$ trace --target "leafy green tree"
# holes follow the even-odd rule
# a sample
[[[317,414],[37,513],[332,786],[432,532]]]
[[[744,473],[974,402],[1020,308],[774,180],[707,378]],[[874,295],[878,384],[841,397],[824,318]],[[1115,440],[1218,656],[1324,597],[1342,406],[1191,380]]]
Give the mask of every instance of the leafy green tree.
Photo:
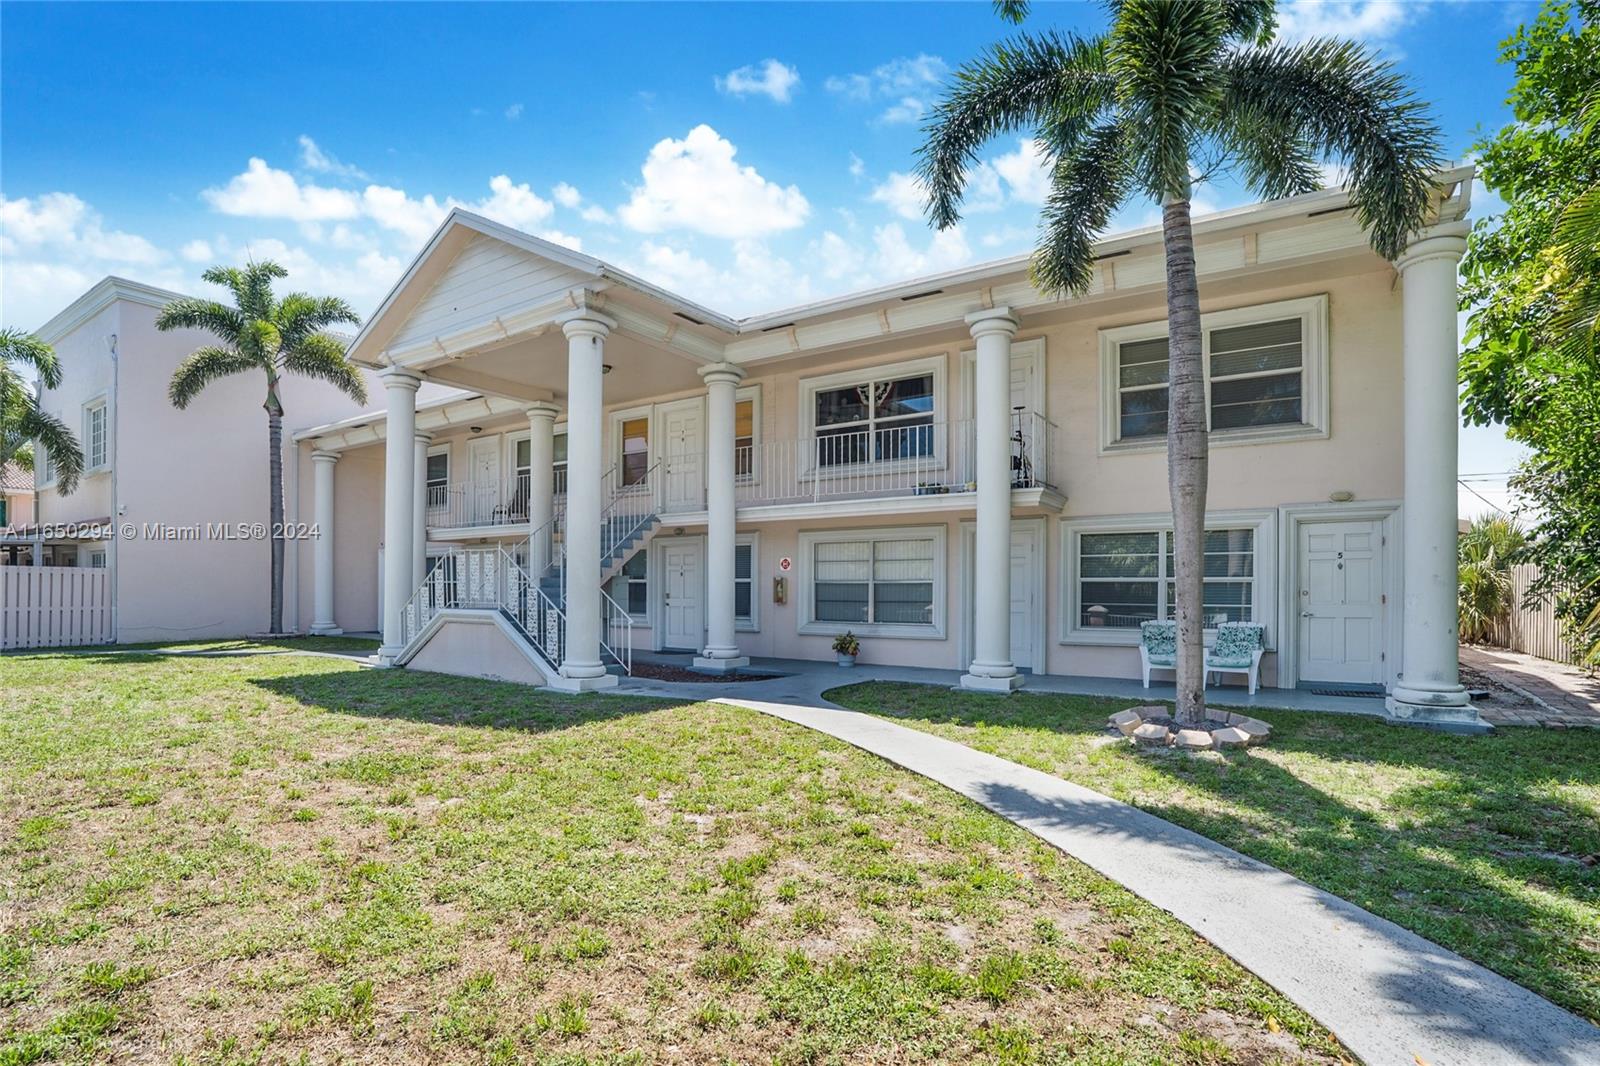
[[[1480,175],[1507,205],[1504,211],[1475,225],[1463,265],[1462,309],[1471,311],[1461,365],[1464,416],[1474,424],[1503,423],[1509,437],[1527,445],[1532,453],[1510,482],[1519,495],[1537,503],[1542,514],[1527,555],[1542,568],[1531,594],[1552,599],[1590,661],[1600,661],[1600,363],[1594,344],[1594,314],[1600,303],[1600,95],[1595,72],[1600,69],[1600,0],[1581,0],[1576,4],[1550,0],[1533,22],[1518,29],[1503,45],[1502,60],[1515,65],[1516,81],[1509,98],[1515,120],[1479,143]]]
[[[181,298],[166,305],[156,318],[160,330],[191,328],[210,332],[220,343],[195,349],[175,370],[169,384],[169,399],[178,409],[185,409],[211,382],[240,373],[261,372],[266,376],[265,407],[269,432],[269,506],[271,541],[270,630],[281,633],[284,560],[281,380],[291,374],[327,381],[361,404],[366,401],[365,387],[358,369],[348,360],[343,343],[325,331],[336,323],[359,323],[359,318],[342,299],[293,293],[278,300],[272,292],[273,280],[287,277],[286,269],[268,260],[239,268],[214,266],[202,275],[206,281],[228,288],[237,306],[199,298]]]
[[[1394,259],[1428,211],[1438,159],[1438,130],[1398,73],[1359,44],[1326,38],[1290,45],[1273,42],[1275,4],[1270,0],[1109,0],[1110,28],[1088,39],[1062,32],[1020,33],[961,68],[929,124],[918,170],[929,191],[929,216],[940,229],[956,224],[968,174],[984,144],[995,136],[1027,129],[1055,160],[1032,268],[1033,282],[1046,292],[1082,293],[1093,279],[1094,241],[1121,205],[1140,197],[1160,203],[1166,259],[1169,348],[1167,445],[1175,549],[1178,718],[1189,722],[1203,717],[1203,543],[1208,464],[1208,431],[1190,195],[1196,169],[1212,176],[1232,167],[1251,190],[1268,199],[1316,190],[1322,184],[1320,163],[1331,160],[1347,166],[1351,202],[1377,253]],[[1025,4],[1004,3],[999,14],[1014,21],[1026,14]]]
[[[61,385],[62,372],[59,360],[51,347],[34,335],[13,329],[2,329],[0,333],[0,467],[13,460],[22,461],[27,468],[32,469],[35,443],[43,449],[55,474],[58,491],[66,495],[74,491],[83,469],[83,454],[77,438],[60,419],[41,410],[34,390],[22,377],[22,368],[31,368],[44,388],[55,389]]]
[[[1511,568],[1517,561],[1527,542],[1526,533],[1509,517],[1495,515],[1478,518],[1458,541],[1458,611],[1460,640],[1470,643],[1489,642],[1514,608]]]

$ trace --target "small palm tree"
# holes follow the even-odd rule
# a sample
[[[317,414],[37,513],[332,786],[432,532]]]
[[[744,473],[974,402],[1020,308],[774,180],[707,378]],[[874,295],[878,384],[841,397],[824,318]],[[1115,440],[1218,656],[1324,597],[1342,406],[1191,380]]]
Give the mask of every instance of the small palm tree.
[[[1500,516],[1486,516],[1476,520],[1460,538],[1458,567],[1459,635],[1464,643],[1488,643],[1515,607],[1511,569],[1527,543],[1527,535],[1512,519]]]
[[[1376,252],[1397,258],[1428,210],[1438,158],[1438,131],[1398,74],[1358,44],[1323,38],[1292,45],[1273,43],[1274,0],[1108,0],[1111,28],[1091,39],[1058,32],[1022,33],[961,68],[927,126],[918,170],[929,192],[929,216],[939,229],[956,224],[968,174],[985,142],[1002,133],[1029,130],[1055,160],[1031,275],[1043,292],[1082,293],[1093,279],[1094,240],[1128,200],[1145,196],[1160,203],[1166,259],[1169,344],[1167,445],[1174,538],[1177,636],[1177,717],[1190,723],[1204,717],[1202,567],[1208,464],[1208,420],[1190,200],[1196,170],[1214,174],[1231,165],[1254,192],[1269,200],[1320,188],[1320,163],[1333,160],[1348,166],[1350,198]],[[998,3],[1001,17],[1020,22],[1026,3]]]
[[[13,460],[29,462],[37,456],[31,446],[35,444],[43,450],[55,475],[58,490],[65,495],[74,491],[83,469],[83,454],[77,438],[58,417],[40,411],[37,395],[22,377],[19,368],[32,367],[42,388],[56,389],[61,385],[62,372],[59,360],[51,347],[35,336],[15,329],[0,330],[0,467]]]
[[[293,293],[278,301],[272,293],[273,280],[286,277],[288,272],[275,262],[263,261],[242,267],[212,267],[201,276],[207,281],[228,288],[237,306],[199,298],[181,298],[166,305],[156,318],[159,330],[190,328],[211,332],[222,343],[198,348],[176,368],[169,384],[169,398],[175,407],[183,410],[212,382],[235,374],[257,371],[265,373],[267,386],[265,402],[269,432],[269,503],[271,546],[270,631],[281,633],[284,561],[281,379],[288,373],[327,381],[361,404],[366,402],[366,390],[358,370],[346,357],[344,344],[324,331],[334,323],[359,323],[359,318],[342,299]]]

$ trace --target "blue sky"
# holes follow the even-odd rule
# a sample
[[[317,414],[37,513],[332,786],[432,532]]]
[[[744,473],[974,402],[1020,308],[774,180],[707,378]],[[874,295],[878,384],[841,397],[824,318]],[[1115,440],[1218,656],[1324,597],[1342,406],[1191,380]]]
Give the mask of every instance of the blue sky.
[[[921,222],[912,171],[921,115],[953,68],[1007,33],[986,4],[801,5],[60,4],[4,4],[0,20],[0,324],[34,328],[108,272],[192,292],[205,265],[271,256],[289,266],[293,286],[344,296],[362,313],[370,311],[453,202],[617,263],[718,309],[738,315],[1028,250],[1043,185],[1036,152],[1016,136],[993,143],[962,227],[936,236]],[[1416,1],[1282,4],[1283,34],[1358,36],[1397,62],[1436,109],[1450,157],[1464,158],[1478,132],[1503,123],[1510,70],[1497,63],[1498,44],[1536,5]],[[1463,473],[1506,471],[1516,455],[1497,433],[1463,431]],[[1103,13],[1088,4],[1037,4],[1030,24],[1095,30]],[[1229,207],[1250,198],[1227,182],[1200,188],[1197,209]],[[1132,204],[1119,226],[1148,222],[1150,208]],[[1472,482],[1495,503],[1506,502],[1498,482]]]

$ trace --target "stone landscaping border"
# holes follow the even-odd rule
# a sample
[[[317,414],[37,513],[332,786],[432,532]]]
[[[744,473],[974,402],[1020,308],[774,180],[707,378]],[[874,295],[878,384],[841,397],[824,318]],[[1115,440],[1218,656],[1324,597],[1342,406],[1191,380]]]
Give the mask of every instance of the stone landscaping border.
[[[1218,750],[1251,746],[1266,741],[1272,728],[1263,721],[1242,714],[1217,712],[1216,720],[1225,721],[1227,725],[1211,730],[1201,728],[1173,729],[1163,723],[1144,720],[1148,718],[1170,718],[1171,714],[1164,706],[1138,706],[1121,711],[1109,716],[1108,725],[1117,730],[1131,742],[1141,747],[1154,748],[1172,747],[1189,750]]]

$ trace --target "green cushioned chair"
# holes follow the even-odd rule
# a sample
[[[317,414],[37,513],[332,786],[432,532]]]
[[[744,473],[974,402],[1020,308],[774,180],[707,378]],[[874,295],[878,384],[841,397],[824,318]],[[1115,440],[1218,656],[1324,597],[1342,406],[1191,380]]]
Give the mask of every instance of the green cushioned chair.
[[[1227,673],[1241,673],[1247,675],[1249,694],[1254,695],[1258,686],[1260,661],[1264,653],[1265,628],[1262,624],[1241,622],[1223,622],[1218,625],[1216,638],[1212,647],[1206,650],[1204,661],[1205,678],[1208,684],[1213,673],[1220,675]]]
[[[1151,669],[1157,669],[1175,671],[1176,655],[1176,623],[1171,621],[1143,621],[1141,625],[1140,651],[1143,685],[1149,689]]]

